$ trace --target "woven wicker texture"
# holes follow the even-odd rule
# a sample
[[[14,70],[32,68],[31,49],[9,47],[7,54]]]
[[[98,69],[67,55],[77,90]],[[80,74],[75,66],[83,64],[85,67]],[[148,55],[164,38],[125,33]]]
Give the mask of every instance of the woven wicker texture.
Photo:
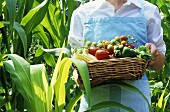
[[[117,58],[115,59],[103,60],[95,61],[91,61],[87,62],[87,64],[89,71],[91,86],[92,87],[98,85],[102,83],[106,83],[112,80],[134,80],[141,79],[144,74],[145,71],[148,66],[148,62],[146,60],[137,58]]]

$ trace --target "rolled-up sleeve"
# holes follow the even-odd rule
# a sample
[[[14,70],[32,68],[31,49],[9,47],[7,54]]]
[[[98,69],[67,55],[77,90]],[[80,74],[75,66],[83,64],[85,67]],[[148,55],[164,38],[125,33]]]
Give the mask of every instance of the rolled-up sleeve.
[[[153,10],[152,8],[153,14],[152,16],[151,14],[148,22],[148,26],[147,31],[148,29],[147,33],[148,32],[147,36],[148,34],[148,41],[151,43],[155,44],[158,50],[159,51],[163,53],[165,55],[166,50],[166,46],[164,41],[163,38],[163,30],[161,26],[161,17],[159,11],[157,7],[156,6]]]

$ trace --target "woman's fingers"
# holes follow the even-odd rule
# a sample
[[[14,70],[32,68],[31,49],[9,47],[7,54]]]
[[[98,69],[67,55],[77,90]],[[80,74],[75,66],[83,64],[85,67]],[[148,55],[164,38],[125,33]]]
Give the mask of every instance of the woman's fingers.
[[[154,56],[154,59],[149,62],[149,65],[153,65],[158,59],[158,55],[159,53],[155,45],[151,43],[146,43],[145,46],[147,46],[149,50],[150,50],[152,55]]]

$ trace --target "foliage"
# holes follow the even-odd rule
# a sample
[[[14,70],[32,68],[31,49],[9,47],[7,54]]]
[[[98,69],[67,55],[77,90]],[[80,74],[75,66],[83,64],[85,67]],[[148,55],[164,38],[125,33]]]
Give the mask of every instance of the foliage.
[[[85,84],[86,93],[84,93],[79,89],[77,87],[71,78],[72,73],[71,64],[74,63],[80,64],[84,63],[70,59],[70,48],[67,40],[72,12],[81,4],[87,2],[87,0],[80,0],[77,2],[74,0],[0,0],[0,107],[0,111],[14,111],[14,112],[27,110],[36,112],[37,111],[55,111],[59,112],[65,110],[69,112],[73,110],[77,111],[79,107],[79,99],[85,94],[87,94],[90,103],[90,88],[88,80],[82,74],[88,72],[83,71],[81,67],[78,69],[82,72],[81,74]],[[164,33],[164,38],[167,48],[165,65],[161,72],[157,73],[148,69],[147,74],[150,81],[151,88],[152,106],[156,112],[170,111],[169,107],[170,103],[169,96],[170,88],[169,84],[170,66],[170,59],[168,58],[170,55],[170,46],[169,42],[170,38],[170,13],[169,15],[170,4],[170,0],[147,0],[150,2],[158,6],[163,17],[162,21],[162,25]],[[95,110],[109,106],[128,109],[122,105],[115,102],[103,102],[96,105],[90,105],[89,111],[94,109]],[[137,88],[133,89],[127,85],[118,85],[127,89],[128,87],[130,91],[136,90],[136,92],[140,93]]]
[[[170,1],[168,0],[147,0],[150,2],[158,6],[159,9],[162,17],[162,25],[164,37],[164,39],[166,46],[167,51],[166,52],[165,57],[165,61],[163,69],[158,73],[155,72],[150,70],[147,73],[148,76],[150,81],[151,89],[152,105],[156,110],[154,111],[159,112],[170,111],[170,107],[169,106],[170,104],[169,95],[168,95],[170,91],[169,85],[166,87],[164,86],[168,84],[170,73],[170,67],[169,65],[170,61],[168,57],[170,56],[169,48],[170,48],[169,40],[170,38],[170,11]],[[162,105],[164,105],[164,109],[162,110],[158,110],[158,108],[157,103],[159,102],[160,104],[160,100],[161,100],[163,99]],[[165,102],[163,101],[168,100]],[[154,85],[154,89],[153,87]],[[160,86],[161,85],[163,86]]]
[[[56,67],[53,74],[52,80],[48,83],[47,75],[45,70],[45,66],[42,64],[35,65],[31,65],[25,60],[21,57],[17,55],[13,54],[9,54],[8,57],[12,60],[6,61],[4,63],[6,69],[10,74],[12,79],[16,85],[16,88],[21,94],[24,98],[24,104],[27,111],[40,112],[38,111],[45,112],[52,112],[53,110],[56,112],[62,112],[65,102],[65,83],[67,82],[68,74],[68,73],[70,66],[62,66],[62,62],[63,62],[64,64],[65,60],[60,63],[62,55],[61,53],[60,56],[57,62]],[[75,104],[81,97],[83,95],[78,95],[80,96],[73,100],[75,101],[70,102],[69,106],[71,106],[67,108],[68,112],[72,111]],[[71,63],[71,59],[70,61],[68,60],[65,64],[70,65]],[[53,104],[53,103],[53,97],[55,102],[55,104]],[[54,98],[54,94],[55,94],[55,98]],[[52,107],[54,106],[55,108]]]
[[[52,73],[54,73],[56,68],[56,61],[58,60],[58,56],[61,51],[61,48],[64,44],[65,41],[67,46],[67,38],[68,34],[71,15],[73,11],[77,6],[75,0],[64,1],[56,0],[58,1],[50,0],[1,0],[0,3],[0,50],[0,56],[1,86],[2,95],[1,102],[1,111],[12,110],[18,109],[16,110],[22,111],[26,108],[23,102],[24,100],[31,99],[33,95],[38,93],[34,92],[28,95],[23,93],[24,90],[19,91],[16,89],[17,83],[11,80],[12,78],[3,66],[3,61],[5,61],[5,55],[10,54],[10,55],[15,54],[24,58],[21,62],[25,62],[27,66],[32,66],[27,68],[27,72],[33,65],[33,68],[37,65],[37,69],[42,68],[44,69],[43,74],[46,69],[48,73],[46,73],[48,81],[52,80]],[[68,47],[62,52],[69,52],[69,47]],[[39,65],[43,64],[43,67],[39,67]],[[32,68],[33,72],[37,70]],[[30,73],[35,74],[42,75],[37,73]],[[25,89],[31,92],[31,87],[29,90]],[[32,101],[32,105],[36,102]],[[37,107],[34,107],[34,111]],[[27,83],[31,86],[32,84]],[[28,98],[25,96],[29,96]],[[29,108],[29,104],[27,108]],[[69,56],[70,54],[66,55]],[[50,96],[53,97],[53,95]]]

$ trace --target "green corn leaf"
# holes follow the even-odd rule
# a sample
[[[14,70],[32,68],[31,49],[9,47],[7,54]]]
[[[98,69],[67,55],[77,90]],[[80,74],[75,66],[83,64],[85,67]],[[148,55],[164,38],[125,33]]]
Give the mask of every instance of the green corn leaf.
[[[61,19],[62,15],[60,8],[59,10],[60,7],[57,8],[57,7],[51,4],[50,6],[49,4],[50,13],[49,11],[49,16],[52,21],[51,23],[54,24],[55,28],[55,30],[56,30],[58,35],[57,35],[59,39],[61,37],[60,26],[61,26],[62,18]]]
[[[19,0],[17,1],[18,9],[16,16],[16,21],[20,23],[24,15],[25,8],[26,2],[26,0]]]
[[[74,107],[79,100],[84,96],[84,94],[80,94],[78,95],[69,102],[66,108],[66,112],[73,112]]]
[[[90,109],[85,111],[86,112],[91,112],[92,110],[92,112],[97,110],[100,109],[104,108],[109,107],[117,108],[125,110],[129,112],[136,112],[131,108],[127,107],[119,103],[112,101],[104,101],[106,102],[101,102],[92,106]]]
[[[164,99],[163,103],[162,112],[165,112],[165,109],[170,95],[170,93],[168,93],[168,94]]]
[[[73,62],[77,68],[79,72],[83,82],[85,89],[85,91],[87,95],[89,107],[91,106],[90,103],[91,91],[90,80],[89,73],[87,65],[88,64],[84,61],[71,58],[70,58]]]
[[[47,4],[48,0],[44,0],[44,1],[34,8],[31,10],[35,10],[43,7]]]
[[[50,103],[54,102],[53,101],[54,89],[57,89],[55,88],[54,88],[58,75],[59,71],[59,67],[61,66],[59,66],[62,59],[62,55],[63,53],[62,50],[57,61],[54,71],[52,75],[52,77],[49,88],[48,98]],[[55,108],[59,108],[58,105],[55,105]],[[52,106],[49,105],[49,108],[52,109]],[[63,47],[63,49],[65,45],[64,43]]]
[[[6,104],[7,104],[8,101],[9,103],[9,99],[7,98],[3,98],[5,99],[1,99],[0,102],[0,108]]]
[[[161,7],[161,11],[167,16],[169,16],[170,15],[169,8],[168,9],[167,5],[162,5]]]
[[[10,74],[10,76],[15,83],[18,91],[21,93],[25,100],[25,102],[27,110],[30,110],[31,108],[31,103],[33,98],[32,97],[32,87],[30,83],[30,80],[27,75],[30,72],[27,69],[29,68],[29,64],[27,64],[27,62],[20,57],[14,54],[12,54],[11,56],[10,54],[10,58],[13,60],[5,61],[4,60],[4,65],[6,69]],[[21,63],[22,61],[22,65]],[[19,70],[20,69],[22,70]]]
[[[5,112],[18,112],[20,111],[14,110],[8,110]]]
[[[50,44],[48,36],[46,35],[42,25],[40,23],[36,28],[35,26],[34,32],[38,32],[34,35],[36,35],[41,38],[41,39],[43,43],[43,47],[47,49],[51,47],[49,47],[50,45]]]
[[[65,88],[65,83],[67,82],[68,76],[69,71],[71,63],[72,63],[72,61],[65,58],[61,61],[60,65],[59,74],[59,75],[56,82],[55,87],[56,101],[58,102],[56,102],[59,108],[55,111],[61,112],[63,109],[65,102],[65,97],[66,93]]]
[[[63,48],[58,48],[50,49],[46,49],[42,48],[42,50],[46,52],[54,55],[55,56],[60,56],[58,55],[62,52],[61,51],[66,54],[67,54],[68,57],[71,57],[71,53],[69,48],[67,47]]]
[[[68,30],[70,28],[70,24],[71,18],[73,12],[76,8],[76,4],[75,0],[68,0],[68,10],[69,8],[68,13],[68,24],[67,22],[68,26]]]
[[[0,61],[5,61],[6,55],[7,54],[0,54]]]
[[[35,56],[36,57],[34,57],[32,62],[30,63],[33,64],[40,63],[43,59],[44,57],[42,56],[46,53],[41,49],[40,45],[36,51]]]
[[[38,64],[40,65],[31,65],[31,79],[34,89],[35,93],[34,100],[36,102],[35,104],[36,112],[40,111],[43,112],[47,112],[49,111],[47,106],[48,102],[47,98],[48,92],[48,81],[45,68],[43,64]]]
[[[26,60],[19,56],[15,54],[7,54],[8,57],[12,60],[14,67],[15,72],[18,78],[20,78],[21,81],[22,79],[21,83],[22,81],[22,86],[26,86],[23,88],[25,88],[25,92],[29,95],[30,99],[32,95],[31,92],[32,94],[32,86],[30,76],[30,65]]]
[[[169,80],[168,80],[167,84],[164,90],[163,90],[161,95],[156,106],[156,112],[161,112],[159,111],[163,109],[163,105],[164,97],[166,89],[169,84]]]
[[[38,49],[36,50],[35,57],[40,57],[44,52],[42,49],[42,47],[38,46]]]
[[[64,44],[61,51],[58,59],[57,62],[56,67],[55,65],[54,73],[53,73],[50,85],[53,87],[56,82],[58,76],[60,64],[62,59],[63,51],[65,44]]]
[[[55,57],[52,55],[48,53],[45,53],[44,56],[45,61],[49,66],[54,67],[55,67],[55,63],[56,65],[55,61]]]
[[[25,26],[26,35],[30,33],[38,24],[40,24],[44,17],[47,11],[50,0],[45,0],[43,3],[38,6],[37,7],[39,8],[34,8],[34,9],[29,11],[29,12],[23,19],[21,24],[24,26]],[[43,7],[38,7],[41,6]]]
[[[159,7],[162,7],[165,3],[165,1],[163,0],[157,0],[157,3]]]
[[[12,60],[6,61],[4,61],[4,63],[6,70],[12,75],[10,75],[13,80],[15,83],[18,90],[24,98],[25,100],[26,108],[28,111],[39,112],[39,111],[44,112],[50,112],[52,109],[52,100],[53,96],[49,97],[49,95],[54,95],[50,93],[52,93],[52,90],[48,88],[48,81],[45,68],[43,64],[35,65],[29,65],[29,63],[21,57],[17,55],[13,54],[8,54],[7,56]]]
[[[4,23],[2,22],[0,22],[0,28],[3,28],[4,27]]]
[[[25,9],[25,14],[26,14],[30,11],[33,6],[33,4],[35,0],[26,0]]]
[[[156,4],[157,2],[157,0],[151,0],[151,3]]]
[[[24,50],[24,55],[26,58],[27,48],[27,38],[24,30],[18,22],[14,22],[13,28],[17,31],[22,42]],[[11,24],[8,22],[2,22],[5,24]]]
[[[57,19],[57,22],[62,20],[60,19],[62,18],[58,19],[55,15],[55,9],[56,11],[57,12],[59,12],[59,16],[61,15],[60,12],[61,11],[54,8],[56,8],[54,5],[50,4],[49,5],[48,11],[49,10],[45,16],[42,22],[41,21],[41,25],[47,29],[51,36],[52,40],[56,40],[54,41],[53,42],[55,47],[60,48],[61,48],[60,43],[61,40],[59,39],[61,39],[60,32],[58,28],[60,25],[60,23],[56,23],[56,21]]]
[[[24,30],[17,21],[16,23],[15,21],[14,26],[15,30],[17,31],[22,42],[24,50],[24,55],[26,58],[27,48],[27,38]]]
[[[15,22],[16,10],[16,6],[17,0],[6,0],[6,3],[9,14],[10,28],[11,32],[12,31],[14,22]]]
[[[55,86],[56,102],[57,100],[56,104],[57,106],[55,111],[61,111],[64,105],[65,101],[65,84],[67,80],[70,67],[73,62],[77,67],[82,78],[85,88],[85,89],[88,99],[89,107],[90,105],[90,97],[91,93],[90,82],[88,72],[87,64],[83,61],[78,60],[76,59],[68,58],[64,58],[60,63],[60,64],[59,68],[60,67],[59,71],[60,69],[59,75],[56,82]]]
[[[2,13],[2,5],[0,5],[0,16]],[[5,0],[0,0],[0,4],[2,4],[4,1]]]

